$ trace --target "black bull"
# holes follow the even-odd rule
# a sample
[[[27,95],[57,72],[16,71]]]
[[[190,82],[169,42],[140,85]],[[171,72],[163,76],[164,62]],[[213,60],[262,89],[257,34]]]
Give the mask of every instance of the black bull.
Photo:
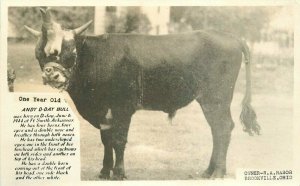
[[[55,63],[61,65],[60,71],[67,71],[68,84],[65,88],[74,102],[79,113],[96,128],[100,129],[102,142],[104,146],[104,157],[101,178],[109,178],[111,169],[115,179],[123,179],[125,174],[123,157],[131,118],[137,109],[157,110],[167,112],[170,118],[174,116],[175,112],[195,100],[199,103],[210,126],[213,138],[213,150],[208,169],[203,173],[203,177],[223,177],[226,172],[226,156],[232,130],[234,126],[230,111],[235,83],[240,69],[243,53],[245,58],[246,78],[246,92],[242,107],[242,112],[240,117],[248,134],[259,133],[259,127],[256,121],[256,115],[250,104],[251,99],[250,62],[249,50],[245,42],[230,35],[214,31],[197,31],[188,33],[159,36],[153,36],[126,34],[107,34],[99,36],[76,36],[73,44],[76,45],[77,56],[72,64],[63,62],[67,44],[63,42],[60,55],[54,50],[54,58],[58,56]],[[40,63],[43,72],[50,70],[45,68],[53,55],[47,57],[44,50],[47,43],[47,26],[43,25],[40,39],[36,48],[36,56]],[[113,160],[113,149],[116,156],[115,164]]]

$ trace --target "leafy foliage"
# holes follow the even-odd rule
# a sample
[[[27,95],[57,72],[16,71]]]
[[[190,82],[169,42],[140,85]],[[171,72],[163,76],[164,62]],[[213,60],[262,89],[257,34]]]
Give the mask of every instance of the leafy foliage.
[[[142,13],[140,7],[127,7],[127,11],[122,13],[119,17],[114,13],[107,13],[108,19],[107,17],[107,21],[106,32],[111,33],[142,33],[147,34],[151,29],[151,24],[149,20],[146,15]]]
[[[94,19],[94,7],[54,7],[50,9],[53,16],[53,19],[58,20],[63,27],[71,29],[78,27],[90,20]],[[9,21],[15,25],[19,33],[19,35],[23,37],[30,36],[30,34],[24,30],[23,25],[27,25],[37,30],[41,30],[41,26],[42,22],[40,10],[38,10],[42,7],[9,7],[8,11],[8,15]],[[93,33],[92,25],[88,30],[89,32]]]
[[[132,33],[148,33],[151,28],[151,24],[146,15],[142,13],[139,7],[127,7],[127,11],[122,13],[120,16],[117,16],[115,11],[117,7],[107,7],[106,18],[106,32],[111,33],[111,32]],[[51,12],[53,16],[53,19],[58,21],[63,27],[69,29],[78,27],[82,25],[88,21],[94,19],[94,7],[51,7]],[[8,11],[9,17],[9,21],[15,25],[18,32],[19,36],[24,37],[32,36],[24,30],[23,26],[27,25],[37,30],[41,29],[42,20],[39,8],[47,8],[45,7],[9,7]],[[88,30],[88,32],[93,33],[93,27],[91,26]]]
[[[199,29],[214,29],[229,32],[241,37],[245,37],[251,41],[259,41],[261,36],[260,31],[267,26],[271,14],[280,8],[278,7],[215,7],[196,6],[192,7],[171,7],[171,14],[170,16],[171,22],[169,26],[171,32],[181,32]],[[146,15],[142,13],[140,7],[126,7],[127,11],[123,12],[118,16],[116,14],[116,7],[107,7],[106,16],[106,32],[139,33],[148,33],[151,28],[151,24]],[[61,23],[64,28],[75,28],[85,23],[90,20],[94,19],[94,7],[51,7],[52,11],[53,17]],[[35,29],[40,30],[41,18],[39,7],[11,7],[8,9],[9,17],[9,21],[15,25],[18,31],[20,36],[29,36],[28,32],[24,32],[23,25],[27,25]],[[93,33],[93,27],[88,28],[88,32]]]
[[[52,11],[51,11],[54,16],[53,17],[58,20],[59,23],[64,27],[69,29],[73,29],[78,27],[82,25],[91,20],[94,20],[94,7],[55,7],[55,10],[53,7]],[[93,26],[90,26],[88,30],[89,31],[92,33],[93,33]]]
[[[239,36],[244,37],[252,41],[256,41],[260,40],[260,32],[262,28],[267,27],[270,17],[274,11],[280,7],[269,8],[265,7],[171,7],[171,32],[178,32],[190,30],[205,29],[214,29],[232,33]]]

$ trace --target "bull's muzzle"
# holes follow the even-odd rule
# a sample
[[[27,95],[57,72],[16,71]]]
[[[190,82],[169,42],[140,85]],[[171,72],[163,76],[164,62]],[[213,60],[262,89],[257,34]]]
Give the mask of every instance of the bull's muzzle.
[[[60,65],[54,62],[47,63],[43,70],[42,76],[44,84],[47,84],[55,88],[62,89],[63,89],[67,88],[68,84],[68,82],[67,78],[65,74],[66,69],[64,68]]]

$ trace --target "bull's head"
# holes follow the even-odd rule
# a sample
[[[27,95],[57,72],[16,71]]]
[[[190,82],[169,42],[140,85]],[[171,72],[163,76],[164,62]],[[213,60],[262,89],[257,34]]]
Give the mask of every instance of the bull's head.
[[[44,84],[48,84],[53,87],[59,89],[64,90],[68,88],[69,82],[72,72],[76,66],[77,52],[76,48],[75,37],[85,31],[92,22],[90,21],[82,26],[73,30],[63,29],[60,24],[53,21],[51,15],[49,8],[45,9],[40,9],[42,16],[43,21],[42,26],[42,31],[40,32],[33,29],[25,25],[25,28],[31,33],[39,38],[35,51],[36,58],[38,59],[40,66],[42,70],[42,76]]]

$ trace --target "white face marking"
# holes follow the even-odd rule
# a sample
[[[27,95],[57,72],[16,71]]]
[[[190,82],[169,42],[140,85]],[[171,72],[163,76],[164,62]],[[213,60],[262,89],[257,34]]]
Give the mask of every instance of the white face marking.
[[[47,38],[48,40],[46,45],[44,49],[44,51],[46,54],[48,56],[55,53],[55,51],[59,52],[57,54],[58,56],[61,52],[61,49],[63,40],[67,41],[74,40],[74,34],[72,31],[68,31],[62,30],[61,25],[57,23],[53,22],[52,29],[48,30],[47,33]]]
[[[74,34],[70,31],[64,31],[64,40],[68,41],[73,40],[74,40]]]
[[[47,38],[48,40],[46,45],[44,49],[46,56],[49,56],[50,54],[54,54],[56,50],[58,52],[57,55],[59,55],[61,51],[61,47],[64,34],[63,29],[62,31],[61,25],[54,22],[53,21],[52,28],[52,29],[47,30]]]

